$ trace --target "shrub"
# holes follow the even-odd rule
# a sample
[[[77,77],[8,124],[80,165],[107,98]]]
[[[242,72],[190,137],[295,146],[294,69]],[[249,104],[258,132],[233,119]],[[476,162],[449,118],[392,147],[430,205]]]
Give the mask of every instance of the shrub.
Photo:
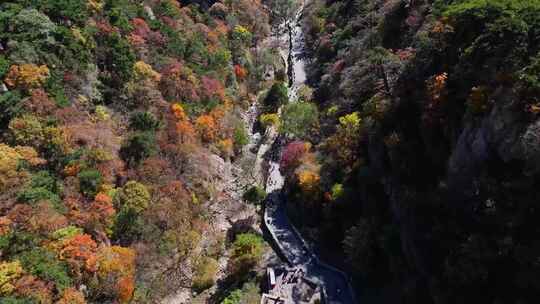
[[[61,291],[72,285],[72,281],[68,273],[68,269],[66,264],[58,260],[53,252],[51,252],[42,248],[36,248],[25,252],[19,256],[19,258],[25,270],[34,275],[46,281],[50,281],[54,282],[57,289]]]
[[[192,284],[192,288],[197,292],[201,292],[211,287],[215,282],[215,278],[218,268],[218,263],[215,259],[208,257],[201,257],[197,262],[195,268],[195,272]]]
[[[166,45],[166,49],[167,53],[175,57],[184,58],[186,51],[187,47],[187,43],[186,39],[180,32],[170,28],[164,26],[162,32],[167,35],[168,39],[168,43]]]
[[[345,253],[347,260],[356,270],[366,274],[372,271],[376,260],[376,238],[374,230],[375,228],[374,224],[370,221],[364,218],[362,218],[357,224],[349,229],[346,233],[343,242],[344,253]]]
[[[308,152],[310,148],[310,144],[300,141],[295,141],[288,144],[283,151],[282,156],[280,162],[280,167],[284,170],[289,172],[293,171],[300,165],[302,157]]]
[[[334,154],[341,165],[348,170],[353,168],[359,165],[360,157],[358,150],[363,133],[363,122],[358,113],[354,112],[343,116],[339,118],[339,124],[336,133],[327,140],[325,147]]]
[[[246,68],[242,67],[242,66],[237,64],[237,65],[234,66],[234,71],[237,79],[241,80],[245,79],[248,73]]]
[[[62,211],[64,209],[61,203],[60,197],[56,194],[52,192],[48,189],[43,187],[37,187],[35,188],[29,187],[24,189],[18,194],[17,199],[18,201],[23,202],[29,203],[34,205],[41,201],[47,201],[53,204],[53,205],[57,210]]]
[[[242,290],[238,289],[237,289],[233,291],[220,303],[223,304],[239,304],[241,303],[242,295]]]
[[[234,141],[235,149],[237,150],[241,150],[243,146],[247,145],[249,142],[248,134],[245,127],[243,123],[240,122],[236,124],[234,131],[233,138],[234,136]]]
[[[259,119],[259,120],[264,127],[273,126],[278,126],[280,121],[279,115],[275,113],[271,113],[267,114],[262,114]]]
[[[15,230],[8,234],[3,237],[2,246],[4,247],[0,247],[2,250],[3,256],[13,256],[40,246],[43,240],[39,235],[24,231],[19,231]]]
[[[130,136],[123,144],[120,150],[120,155],[124,161],[125,161],[130,165],[138,165],[142,161],[147,158],[151,156],[155,153],[155,137],[153,133],[147,132],[136,132]]]
[[[39,158],[37,153],[33,148],[17,146],[13,148],[4,144],[0,144],[0,187],[4,187],[17,186],[27,178],[28,174],[24,169],[29,167],[41,165],[47,162],[43,159]]]
[[[19,91],[13,90],[0,94],[0,107],[3,111],[0,111],[0,128],[4,129],[8,124],[11,119],[15,117],[20,113],[22,109],[21,98]]]
[[[283,82],[275,82],[272,86],[264,99],[263,104],[263,109],[265,113],[276,113],[281,106],[288,102],[288,92],[287,88]]]
[[[175,117],[179,120],[184,120],[188,119],[188,118],[182,105],[178,103],[175,103],[171,105],[171,111]]]
[[[22,298],[18,297],[17,298],[13,297],[2,297],[2,304],[35,304],[35,302],[34,298],[26,297]]]
[[[220,140],[216,143],[216,147],[219,149],[220,153],[221,156],[225,158],[230,157],[233,153],[233,143],[232,139],[228,138],[226,139]]]
[[[334,106],[329,107],[326,112],[327,117],[328,116],[332,116],[336,115],[337,111],[338,113],[339,107],[336,105],[332,105]]]
[[[225,4],[219,2],[215,2],[210,8],[209,11],[210,15],[216,18],[219,18],[225,20],[229,12],[229,10]]]
[[[66,68],[70,71],[66,80],[71,81],[70,73],[83,72],[87,71],[88,65],[93,63],[95,43],[91,34],[87,31],[74,26],[70,27],[64,26],[58,26],[55,36],[58,44],[62,46],[62,50],[57,53],[60,59],[58,63],[61,67]],[[52,66],[57,66],[56,62],[47,61]]]
[[[12,65],[9,70],[6,76],[5,81],[6,84],[11,87],[18,87],[26,89],[30,89],[35,88],[44,84],[50,74],[48,67],[44,65],[38,66],[31,64],[23,64],[21,65]]]
[[[261,292],[259,288],[254,282],[248,282],[243,285],[242,289],[237,289],[231,292],[220,304],[239,304],[243,303],[248,304],[253,304],[260,303],[260,297]]]
[[[78,175],[80,191],[88,198],[93,198],[97,194],[100,187],[103,179],[101,173],[94,169],[86,169],[88,170],[81,171]]]
[[[338,199],[343,196],[344,190],[343,185],[338,183],[337,183],[333,185],[331,189],[331,199],[334,201]]]
[[[58,193],[59,188],[57,183],[55,179],[52,177],[48,171],[39,171],[39,172],[33,175],[31,181],[31,187],[35,188],[40,187],[42,187],[52,192]]]
[[[96,116],[98,120],[102,121],[106,121],[110,119],[110,115],[108,110],[106,106],[101,105],[97,105],[99,106],[96,106],[95,111],[94,111]]]
[[[2,55],[0,55],[0,78],[3,78],[4,76],[8,71],[10,67],[10,62]]]
[[[264,241],[260,236],[252,233],[244,233],[242,234],[238,234],[232,246],[232,252],[230,265],[233,274],[237,276],[244,276],[257,264],[262,256]]]
[[[126,10],[128,7],[128,3],[124,2],[110,2],[110,7],[108,4],[105,8],[105,12],[106,11],[109,18],[109,22],[123,31],[128,32],[134,29],[129,21],[130,17],[128,15],[128,10]],[[124,4],[120,7],[119,4]]]
[[[9,124],[9,129],[14,139],[18,144],[30,146],[34,146],[39,147],[44,140],[44,129],[41,123],[37,117],[29,114],[26,114],[21,117],[18,117],[11,120]]]
[[[519,72],[518,76],[520,80],[526,88],[538,91],[540,90],[540,51],[536,56],[531,58],[531,63],[525,68]]]
[[[51,97],[53,97],[57,106],[62,107],[66,107],[71,103],[67,97],[64,89],[63,78],[58,72],[53,71],[45,84],[45,88]]]
[[[122,242],[122,244],[128,244],[134,241],[139,239],[143,232],[145,223],[142,217],[135,210],[127,208],[123,208],[117,213],[113,228],[113,238]]]
[[[68,288],[63,291],[61,298],[55,303],[58,304],[86,304],[85,298],[83,293],[73,288]]]
[[[103,0],[88,0],[88,6],[91,11],[96,12],[96,13],[101,11],[104,5]]]
[[[149,79],[155,82],[159,82],[161,78],[160,74],[153,70],[152,66],[148,64],[143,61],[139,61],[134,64],[134,65],[133,69],[136,80],[144,80]]]
[[[135,252],[131,249],[118,246],[106,246],[101,248],[100,252],[98,254],[97,262],[98,268],[97,273],[99,294],[110,298],[111,297],[119,300],[113,302],[128,303],[133,294],[134,288],[135,262]]]
[[[209,68],[210,68],[217,71],[222,71],[227,68],[228,68],[231,61],[232,56],[230,51],[224,48],[220,48],[215,51],[208,54],[208,64]]]
[[[353,132],[357,131],[360,127],[361,118],[359,116],[358,112],[353,112],[353,113],[340,117],[339,120],[340,126],[344,129],[351,130],[349,131]]]
[[[307,85],[302,85],[298,90],[297,94],[298,96],[298,101],[309,102],[311,101],[313,97],[314,89],[310,87]]]
[[[285,105],[283,108],[281,117],[280,132],[287,134],[291,134],[299,138],[305,139],[316,126],[318,122],[318,110],[314,104],[306,102],[295,102]]]
[[[53,239],[60,240],[73,237],[74,236],[80,234],[84,233],[83,232],[82,228],[70,225],[70,226],[65,227],[57,230],[53,232],[51,236]]]
[[[307,194],[312,194],[317,193],[320,181],[320,177],[318,173],[308,170],[303,170],[297,174],[298,178],[298,183],[302,191]]]
[[[121,84],[130,80],[133,73],[133,67],[135,63],[135,56],[132,51],[128,41],[119,34],[117,33],[111,33],[113,34],[103,36],[102,41],[98,40],[106,49],[103,55],[103,62],[106,69],[108,71],[114,75],[114,77],[105,79],[107,83],[115,87],[119,86]]]
[[[243,43],[241,44],[247,44],[251,42],[252,36],[251,32],[246,28],[245,27],[240,25],[236,25],[233,30],[232,33],[232,39],[236,41]]]
[[[201,136],[203,140],[203,141],[210,142],[214,140],[217,134],[217,126],[215,121],[213,117],[209,115],[202,115],[197,118],[196,123],[196,127]]]
[[[172,18],[177,17],[181,14],[180,9],[178,3],[172,0],[164,0],[166,1],[161,1],[160,0],[159,5],[157,5],[155,9],[155,13],[158,15],[162,15],[167,16]]]
[[[146,209],[150,200],[150,194],[147,189],[144,185],[135,181],[130,181],[125,184],[121,191],[117,195],[115,198],[116,200],[116,205],[121,209],[128,209],[133,210],[137,213],[140,213]]]
[[[70,267],[73,274],[78,277],[82,276],[83,271],[88,272],[95,272],[96,268],[96,260],[97,244],[89,234],[77,234],[72,237],[61,240],[58,254],[61,260],[66,261]]]
[[[90,165],[94,166],[104,162],[110,161],[110,160],[114,159],[114,157],[111,152],[105,150],[101,148],[94,148],[87,151],[87,163]]]
[[[243,199],[248,202],[256,204],[260,204],[266,197],[266,193],[264,189],[258,186],[251,186],[243,195]]]
[[[148,112],[138,112],[134,114],[133,114],[130,119],[130,127],[138,131],[155,131],[160,128],[160,123],[152,113]]]
[[[32,41],[41,39],[46,40],[51,39],[57,27],[49,18],[48,16],[33,8],[20,10],[11,20],[11,24],[14,31],[11,33],[20,41]]]
[[[15,289],[14,283],[18,278],[22,276],[24,270],[21,266],[20,261],[16,261],[12,262],[0,262],[0,294],[2,296],[11,294]]]

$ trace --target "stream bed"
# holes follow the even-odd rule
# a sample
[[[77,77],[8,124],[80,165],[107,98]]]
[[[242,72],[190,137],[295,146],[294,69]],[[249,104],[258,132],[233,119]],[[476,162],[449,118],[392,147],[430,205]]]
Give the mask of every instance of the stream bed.
[[[302,269],[306,277],[320,286],[324,303],[341,303],[345,304],[356,303],[355,295],[347,275],[341,271],[321,261],[289,220],[287,216],[285,205],[285,196],[281,193],[284,185],[284,178],[280,171],[279,161],[284,142],[275,127],[268,127],[263,135],[250,133],[254,141],[261,139],[262,143],[259,147],[255,164],[257,172],[261,172],[261,168],[266,168],[266,180],[264,184],[268,196],[265,202],[264,224],[270,233],[280,255],[284,257],[289,266]],[[301,23],[305,2],[302,2],[293,17],[282,25],[283,33],[278,38],[284,47],[280,48],[280,53],[286,66],[288,81],[289,102],[297,102],[297,92],[306,81],[305,64],[303,53],[303,39]]]

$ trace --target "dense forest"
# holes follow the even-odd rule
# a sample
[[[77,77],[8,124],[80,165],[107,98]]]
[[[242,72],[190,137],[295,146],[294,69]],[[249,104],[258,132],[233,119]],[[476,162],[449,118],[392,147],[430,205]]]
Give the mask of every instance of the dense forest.
[[[302,20],[304,36],[311,104],[318,113],[310,122],[312,130],[300,130],[283,151],[282,170],[286,175],[289,213],[324,256],[352,274],[361,299],[382,303],[535,303],[540,295],[540,244],[538,240],[539,157],[540,69],[540,2],[535,0],[312,0],[308,4]]]
[[[214,226],[216,208],[227,199],[225,165],[240,156],[249,139],[242,115],[261,89],[271,85],[264,76],[277,60],[276,50],[255,48],[270,32],[269,14],[258,1],[246,0],[182,3],[171,0],[13,0],[0,3],[0,233],[0,300],[1,304],[44,303],[153,303],[180,290],[198,293],[214,285],[217,276],[239,282],[260,259],[263,249],[262,237],[252,233],[227,235]],[[243,289],[258,294],[258,287],[252,284]]]
[[[262,298],[266,266],[285,263],[287,249],[260,220],[270,204],[282,204],[306,248],[304,253],[333,266],[345,272],[359,303],[501,303],[529,304],[540,298],[540,207],[540,119],[540,0],[184,0],[0,0],[0,304],[184,303],[259,304]],[[284,180],[283,188],[270,178],[273,163]],[[280,200],[266,199],[269,181]]]

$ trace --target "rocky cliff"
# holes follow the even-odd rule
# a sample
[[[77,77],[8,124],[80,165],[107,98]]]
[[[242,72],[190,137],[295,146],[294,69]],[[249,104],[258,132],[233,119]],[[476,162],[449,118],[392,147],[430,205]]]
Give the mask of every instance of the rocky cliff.
[[[320,135],[311,137],[319,165],[318,193],[307,195],[300,178],[290,177],[288,183],[292,213],[323,251],[334,248],[328,255],[329,260],[343,253],[363,293],[383,302],[422,303],[531,303],[540,290],[534,273],[538,272],[536,230],[538,186],[539,41],[537,28],[540,5],[537,1],[393,1],[312,1],[304,18],[306,51],[310,60],[308,77],[320,115]]]

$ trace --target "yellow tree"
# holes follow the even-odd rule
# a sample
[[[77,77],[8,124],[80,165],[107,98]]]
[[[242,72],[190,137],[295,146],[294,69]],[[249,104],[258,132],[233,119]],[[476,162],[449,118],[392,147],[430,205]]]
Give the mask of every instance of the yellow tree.
[[[19,87],[27,89],[35,88],[41,86],[46,81],[50,74],[48,67],[44,65],[39,66],[32,64],[23,64],[21,65],[12,65],[9,70],[6,76],[5,81],[6,84],[11,87]]]
[[[217,128],[216,123],[214,119],[211,115],[202,115],[197,118],[196,123],[196,128],[199,133],[200,134],[203,141],[210,142],[214,140],[217,134]]]
[[[15,289],[15,281],[23,275],[23,269],[19,261],[12,262],[0,262],[0,295],[8,295],[12,293]]]
[[[339,124],[335,134],[330,137],[325,144],[326,149],[334,155],[335,155],[340,165],[347,170],[351,169],[359,164],[359,150],[362,133],[362,120],[357,112],[353,112],[353,113],[345,115],[339,118]]]
[[[32,147],[27,147],[17,146],[13,148],[4,144],[0,144],[0,189],[7,189],[11,186],[20,185],[29,174],[24,170],[18,170],[20,161],[24,161],[33,166],[41,165],[47,162],[43,159],[39,158],[37,153]]]
[[[135,63],[133,68],[135,77],[138,80],[151,80],[157,83],[161,80],[161,74],[160,74],[154,70],[153,70],[152,66],[148,64],[143,61],[139,61]]]
[[[97,273],[100,284],[100,290],[103,294],[114,297],[121,303],[128,303],[133,295],[134,287],[135,261],[135,252],[131,249],[118,246],[113,246],[109,247],[102,247],[99,253],[98,262],[98,269]]]

